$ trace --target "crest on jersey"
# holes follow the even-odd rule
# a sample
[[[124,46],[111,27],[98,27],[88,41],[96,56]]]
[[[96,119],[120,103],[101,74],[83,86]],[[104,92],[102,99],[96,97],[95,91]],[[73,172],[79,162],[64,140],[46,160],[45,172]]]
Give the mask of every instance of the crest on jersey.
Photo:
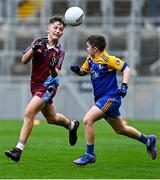
[[[120,65],[120,60],[116,60],[116,64],[119,65]]]
[[[99,64],[98,67],[99,69],[103,69],[103,65],[101,64]]]
[[[96,78],[99,77],[99,73],[93,70],[91,70],[91,75],[94,80]]]

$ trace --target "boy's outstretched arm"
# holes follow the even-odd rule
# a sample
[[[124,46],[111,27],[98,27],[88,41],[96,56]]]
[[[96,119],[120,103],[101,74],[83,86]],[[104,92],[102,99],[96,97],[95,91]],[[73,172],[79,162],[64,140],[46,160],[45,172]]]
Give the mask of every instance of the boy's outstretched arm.
[[[84,70],[77,65],[71,65],[70,68],[70,70],[77,74],[77,75],[81,76],[85,76],[87,73],[88,75],[88,73],[84,71]]]

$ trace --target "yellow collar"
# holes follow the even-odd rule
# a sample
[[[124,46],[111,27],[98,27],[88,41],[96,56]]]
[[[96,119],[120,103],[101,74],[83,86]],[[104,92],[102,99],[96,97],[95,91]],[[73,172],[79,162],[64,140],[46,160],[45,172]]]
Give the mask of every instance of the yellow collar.
[[[94,58],[89,55],[89,56],[93,61],[98,62],[99,61],[101,56],[104,54],[108,56],[108,54],[106,50],[102,51],[98,56],[94,57]]]

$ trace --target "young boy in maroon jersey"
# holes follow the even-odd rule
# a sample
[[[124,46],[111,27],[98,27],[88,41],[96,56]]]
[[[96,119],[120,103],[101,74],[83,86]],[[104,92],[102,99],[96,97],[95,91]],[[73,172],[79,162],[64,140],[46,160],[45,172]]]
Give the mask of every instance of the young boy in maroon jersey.
[[[62,64],[64,59],[64,50],[61,46],[58,41],[63,34],[64,28],[65,28],[65,24],[62,17],[58,16],[53,16],[50,20],[47,30],[47,37],[36,39],[30,44],[24,52],[22,57],[22,61],[25,65],[32,60],[32,70],[31,79],[30,83],[31,91],[33,97],[27,106],[24,115],[24,120],[20,135],[19,140],[15,148],[9,151],[5,151],[5,155],[15,161],[18,162],[20,159],[21,154],[24,148],[33,126],[34,119],[37,113],[41,111],[44,116],[49,124],[54,124],[65,127],[69,130],[69,141],[71,145],[75,145],[77,140],[77,130],[79,126],[79,122],[74,120],[72,121],[67,118],[63,115],[56,112],[54,105],[52,103],[52,98],[55,96],[57,88],[59,84],[58,75],[61,69]]]

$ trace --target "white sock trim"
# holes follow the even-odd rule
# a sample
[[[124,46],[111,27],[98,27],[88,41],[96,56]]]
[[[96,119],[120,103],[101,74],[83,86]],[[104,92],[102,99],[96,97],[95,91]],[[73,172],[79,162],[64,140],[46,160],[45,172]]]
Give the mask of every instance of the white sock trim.
[[[18,142],[16,146],[16,148],[17,148],[23,151],[23,150],[25,146],[24,144]]]
[[[73,130],[75,124],[72,120],[70,124],[68,127],[69,130]]]

